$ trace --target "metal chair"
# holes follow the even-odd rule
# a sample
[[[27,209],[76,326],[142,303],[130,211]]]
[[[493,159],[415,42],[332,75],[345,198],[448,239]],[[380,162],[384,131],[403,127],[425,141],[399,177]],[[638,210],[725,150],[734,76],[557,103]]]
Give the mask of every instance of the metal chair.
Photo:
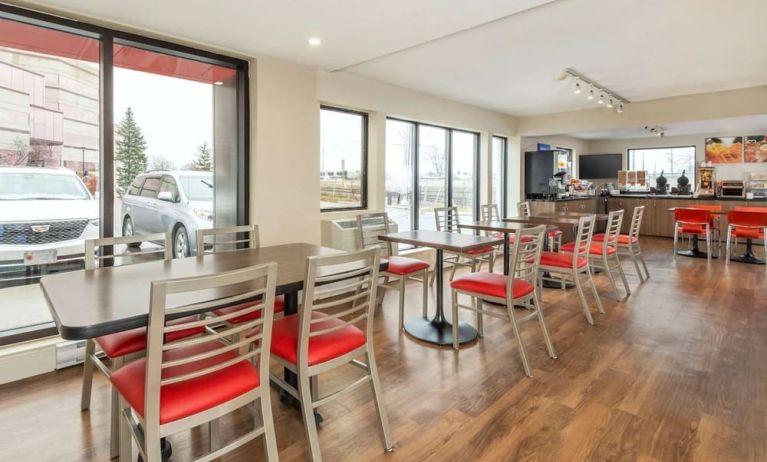
[[[706,240],[707,250],[707,257],[710,262],[712,255],[712,239],[719,233],[712,226],[712,214],[710,210],[702,208],[683,208],[679,207],[674,209],[675,220],[674,231],[674,241],[673,250],[674,254],[673,258],[676,259],[678,246],[678,241],[680,236],[688,235],[693,236],[704,236]]]
[[[564,278],[569,276],[575,284],[587,322],[593,326],[594,323],[590,308],[585,297],[580,277],[585,274],[587,278],[600,313],[605,313],[594,282],[592,270],[589,261],[589,250],[592,246],[592,237],[595,224],[595,215],[581,217],[576,231],[576,240],[571,253],[563,252],[542,252],[539,270],[541,274],[539,281],[539,293],[542,293],[543,273],[557,274],[558,279],[549,279],[553,281],[561,282]]]
[[[311,461],[318,462],[322,460],[315,416],[316,408],[343,396],[362,385],[370,385],[386,451],[392,451],[392,443],[373,348],[373,322],[379,263],[378,249],[365,249],[341,254],[309,257],[307,263],[302,306],[299,313],[287,316],[274,322],[271,350],[272,358],[298,375],[298,389],[273,374],[271,380],[301,402]],[[312,382],[319,375],[347,364],[351,364],[366,372],[364,376],[338,391],[320,397]],[[367,363],[354,359],[365,354]]]
[[[758,239],[763,241],[766,254],[767,252],[767,208],[758,208],[739,207],[728,212],[728,225],[726,243],[726,264],[730,263],[732,244],[734,238],[736,247],[738,238],[751,239]],[[767,270],[767,263],[765,267]]]
[[[548,249],[551,251],[558,250],[561,245],[562,241],[562,231],[555,227],[550,227],[546,234],[548,241]],[[519,216],[527,218],[531,216],[531,210],[529,201],[525,201],[518,203],[518,212]]]
[[[428,282],[429,264],[421,260],[394,255],[392,243],[379,240],[378,235],[390,233],[390,225],[387,213],[371,213],[357,215],[357,249],[378,248],[382,258],[388,262],[387,270],[379,273],[384,279],[383,283],[379,283],[378,288],[398,290],[399,294],[399,316],[398,321],[399,329],[404,329],[404,310],[405,284],[408,279],[423,283],[422,311],[423,317],[427,317],[428,295]]]
[[[207,423],[209,427],[209,453],[197,461],[210,461],[236,449],[263,434],[266,460],[276,462],[278,458],[270,397],[269,374],[269,351],[262,351],[263,346],[271,344],[277,264],[270,263],[211,275],[156,281],[151,283],[147,356],[121,368],[112,375],[111,382],[120,395],[120,461],[132,461],[131,440],[135,441],[145,462],[161,462],[161,438]],[[256,419],[253,429],[220,447],[217,435],[216,419],[256,402],[260,402],[260,419]],[[219,316],[210,308],[255,298],[261,299],[259,303],[251,305],[248,310],[261,313],[250,321],[234,325],[225,322],[233,315]],[[169,341],[167,337],[176,332],[202,327],[206,334],[200,337]],[[171,325],[167,320],[195,315],[192,321]],[[240,337],[238,343],[224,342],[224,338]],[[213,325],[228,326],[214,331]]]
[[[458,315],[459,308],[474,311],[477,315],[477,331],[483,336],[482,316],[486,315],[509,320],[512,325],[518,345],[520,357],[527,377],[533,375],[521,335],[518,323],[534,318],[538,319],[549,355],[553,358],[557,357],[549,336],[536,291],[536,280],[546,226],[538,226],[519,231],[519,243],[512,246],[510,271],[508,276],[487,272],[476,272],[460,276],[451,282],[452,294],[453,348],[459,350]],[[517,320],[514,306],[524,306],[532,312]],[[467,295],[472,298],[472,305],[459,304],[458,294]],[[498,305],[506,308],[499,310]]]
[[[489,272],[493,271],[495,256],[495,249],[492,245],[475,249],[465,253],[449,253],[444,259],[444,261],[450,263],[452,267],[451,275],[448,280],[453,281],[457,266],[465,266],[470,267],[472,272],[479,270],[483,262],[488,262]],[[437,231],[444,231],[454,233],[460,233],[459,223],[460,221],[457,207],[443,207],[434,209],[436,228]],[[433,276],[429,284],[433,284],[436,277],[436,272],[431,275]]]
[[[618,238],[618,247],[620,256],[626,256],[632,259],[641,283],[643,283],[650,277],[648,269],[640,248],[639,237],[645,206],[636,206],[633,211],[632,218],[628,234],[620,234]],[[593,235],[593,241],[598,242],[602,242],[605,236],[604,232]],[[640,271],[639,262],[641,262],[644,272]]]

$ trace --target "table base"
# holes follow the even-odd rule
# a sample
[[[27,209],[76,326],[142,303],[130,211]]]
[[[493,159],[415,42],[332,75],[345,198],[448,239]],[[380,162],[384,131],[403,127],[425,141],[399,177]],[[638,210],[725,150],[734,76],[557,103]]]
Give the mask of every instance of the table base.
[[[746,253],[742,255],[731,256],[730,259],[732,261],[744,263],[755,264],[765,264],[765,260],[757,257],[753,254]]]
[[[420,317],[410,319],[405,322],[405,331],[412,337],[425,342],[444,346],[453,344],[453,339],[452,324],[444,320],[440,321],[424,319]],[[468,324],[463,322],[459,322],[458,332],[460,344],[470,343],[478,338],[478,334],[476,329]]]
[[[695,258],[708,258],[708,254],[697,249],[690,249],[692,250],[677,251],[677,255]],[[718,256],[712,254],[712,258],[716,259]]]

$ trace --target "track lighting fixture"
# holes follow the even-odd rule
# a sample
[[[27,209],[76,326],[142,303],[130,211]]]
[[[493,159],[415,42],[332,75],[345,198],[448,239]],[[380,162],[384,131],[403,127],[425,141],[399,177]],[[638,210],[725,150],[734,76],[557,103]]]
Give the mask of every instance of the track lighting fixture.
[[[645,126],[644,129],[654,136],[663,137],[665,136],[665,128],[658,126]]]
[[[598,105],[606,107],[611,109],[615,108],[615,113],[623,113],[625,108],[624,105],[630,102],[629,101],[612,91],[603,86],[598,84],[575,71],[567,67],[555,80],[559,81],[571,78],[575,80],[573,91],[574,94],[581,94],[584,85],[588,85],[588,92],[585,93],[588,100],[597,100]]]
[[[581,87],[579,82],[576,82],[574,90],[574,94],[580,94],[581,92]]]

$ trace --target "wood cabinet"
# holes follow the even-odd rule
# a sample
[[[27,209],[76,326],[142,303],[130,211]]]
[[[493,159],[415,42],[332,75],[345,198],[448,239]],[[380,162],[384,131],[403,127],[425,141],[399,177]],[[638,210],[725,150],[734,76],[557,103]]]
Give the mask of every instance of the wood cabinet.
[[[598,213],[597,210],[600,198],[596,197],[589,197],[589,198],[570,200],[555,202],[555,212],[561,212],[594,213]]]

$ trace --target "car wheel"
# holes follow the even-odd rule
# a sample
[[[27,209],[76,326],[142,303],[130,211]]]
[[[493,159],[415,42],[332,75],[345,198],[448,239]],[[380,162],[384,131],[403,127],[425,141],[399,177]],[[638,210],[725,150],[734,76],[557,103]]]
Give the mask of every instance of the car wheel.
[[[190,255],[189,241],[187,232],[184,226],[180,226],[176,228],[173,237],[173,258],[181,258],[186,257]]]
[[[125,217],[123,224],[122,235],[125,236],[133,236],[135,235],[132,221],[130,217]],[[138,248],[141,246],[141,242],[134,243],[128,244],[128,248]]]

